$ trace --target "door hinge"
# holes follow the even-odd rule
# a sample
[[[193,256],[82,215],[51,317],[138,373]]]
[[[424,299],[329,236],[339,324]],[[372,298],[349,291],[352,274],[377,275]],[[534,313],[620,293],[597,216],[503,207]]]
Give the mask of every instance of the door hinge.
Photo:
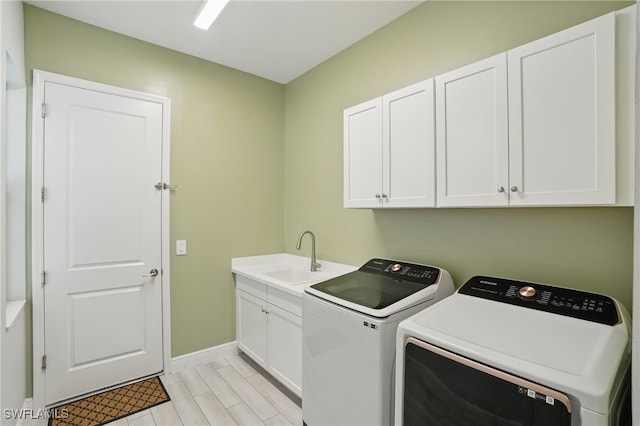
[[[41,187],[41,202],[44,202],[45,200],[46,192],[45,187]]]
[[[46,117],[47,107],[45,102],[42,102],[41,107],[41,117],[44,118]]]
[[[46,283],[46,273],[47,272],[43,271],[41,273],[41,283],[42,287],[44,287]]]
[[[42,367],[41,367],[43,370],[47,368],[47,357],[45,353],[43,356],[42,354]]]
[[[154,187],[158,190],[168,190],[177,189],[178,186],[160,182],[154,185]]]

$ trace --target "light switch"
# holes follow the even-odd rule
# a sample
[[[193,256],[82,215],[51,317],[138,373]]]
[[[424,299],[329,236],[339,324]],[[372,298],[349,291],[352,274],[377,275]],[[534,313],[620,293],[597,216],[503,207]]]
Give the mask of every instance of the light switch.
[[[181,255],[186,255],[187,253],[187,245],[186,240],[176,240],[176,255],[180,256]]]

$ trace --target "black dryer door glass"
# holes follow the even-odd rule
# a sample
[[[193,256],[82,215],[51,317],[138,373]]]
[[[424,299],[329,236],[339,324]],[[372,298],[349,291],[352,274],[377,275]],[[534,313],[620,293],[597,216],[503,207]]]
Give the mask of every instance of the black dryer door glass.
[[[570,404],[568,397],[555,391],[477,363],[479,369],[454,361],[459,356],[410,338],[405,348],[404,390],[402,412],[404,425],[447,426],[472,425],[477,426],[569,426],[571,422],[571,413],[565,404]]]

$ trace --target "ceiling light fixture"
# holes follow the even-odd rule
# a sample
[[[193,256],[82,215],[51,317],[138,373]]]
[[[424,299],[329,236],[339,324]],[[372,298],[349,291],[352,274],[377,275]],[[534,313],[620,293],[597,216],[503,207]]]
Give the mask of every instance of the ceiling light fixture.
[[[212,24],[227,4],[229,0],[207,0],[201,7],[193,23],[193,25],[204,30],[208,30]]]

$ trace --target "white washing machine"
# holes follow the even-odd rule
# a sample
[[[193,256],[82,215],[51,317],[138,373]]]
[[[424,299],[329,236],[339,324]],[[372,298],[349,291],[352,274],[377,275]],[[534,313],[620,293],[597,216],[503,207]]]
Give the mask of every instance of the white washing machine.
[[[571,289],[491,277],[476,276],[470,279],[452,296],[400,323],[398,328],[396,370],[395,425],[546,425],[589,426],[630,425],[629,396],[629,371],[631,355],[630,318],[623,306],[610,297]]]
[[[357,271],[308,287],[303,297],[302,411],[304,423],[310,426],[329,425],[388,425],[393,421],[393,392],[396,331],[399,322],[453,293],[454,287],[449,272],[439,268],[384,259],[372,259]]]

